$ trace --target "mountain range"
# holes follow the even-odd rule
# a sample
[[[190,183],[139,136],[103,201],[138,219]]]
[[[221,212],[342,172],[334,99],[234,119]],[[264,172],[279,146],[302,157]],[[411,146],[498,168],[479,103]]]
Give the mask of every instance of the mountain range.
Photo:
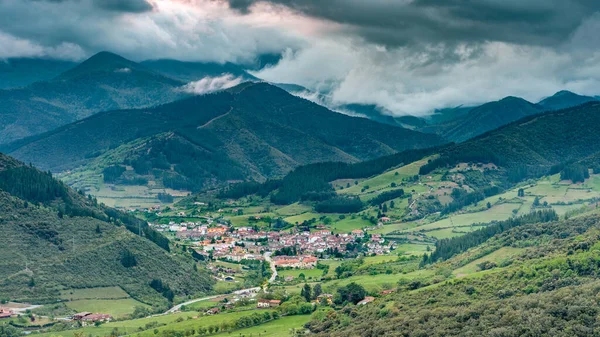
[[[337,113],[298,97],[270,84],[248,82],[230,89],[215,93],[188,98],[153,108],[103,112],[44,134],[10,144],[3,149],[22,161],[31,162],[45,170],[65,171],[87,163],[102,163],[103,169],[111,165],[132,165],[139,168],[136,172],[152,180],[168,180],[173,187],[186,187],[196,189],[224,181],[250,179],[261,181],[283,175],[298,165],[327,161],[355,162],[394,153],[401,150],[434,146],[445,142],[438,136],[382,124],[363,118],[352,117]]]

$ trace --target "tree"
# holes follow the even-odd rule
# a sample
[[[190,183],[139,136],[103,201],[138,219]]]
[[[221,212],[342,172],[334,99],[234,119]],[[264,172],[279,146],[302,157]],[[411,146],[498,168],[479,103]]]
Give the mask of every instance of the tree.
[[[492,206],[490,202],[487,202],[487,205],[486,205],[489,210]]]
[[[100,224],[97,224],[95,231],[97,234],[100,234],[101,232]]]
[[[121,264],[126,268],[128,268],[133,267],[137,265],[137,261],[134,254],[129,251],[128,249],[124,249],[121,253]]]
[[[518,197],[523,197],[525,196],[524,191],[525,190],[521,188],[519,189],[518,190]]]
[[[395,208],[395,203],[393,199],[390,203],[390,207],[391,209]]]
[[[540,201],[539,197],[536,196],[533,202],[532,206],[535,207],[539,207],[540,205]]]
[[[383,213],[387,213],[388,212],[388,208],[387,204],[383,204],[383,205],[382,209]]]
[[[7,337],[19,337],[22,335],[21,334],[17,329],[12,326],[8,324],[4,324],[0,325],[0,336]]]
[[[313,289],[312,296],[313,299],[317,299],[322,293],[322,288],[320,283],[317,283],[314,287]]]
[[[307,302],[311,302],[310,301],[312,297],[311,292],[312,294],[311,287],[309,284],[305,283],[305,284],[302,290],[301,291],[301,296],[305,298]]]
[[[338,288],[338,293],[342,302],[337,304],[341,304],[346,301],[351,303],[356,304],[365,298],[366,294],[366,290],[360,285],[354,282],[353,282],[343,287]]]

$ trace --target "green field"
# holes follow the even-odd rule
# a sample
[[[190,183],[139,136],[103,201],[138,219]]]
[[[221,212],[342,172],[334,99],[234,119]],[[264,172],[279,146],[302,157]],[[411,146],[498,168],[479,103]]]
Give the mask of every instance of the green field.
[[[477,265],[485,261],[494,262],[500,264],[504,260],[509,259],[514,256],[521,253],[525,249],[521,248],[503,247],[489,254],[471,262],[468,264],[453,271],[453,275],[454,274],[458,276],[463,276],[475,273],[479,271]]]
[[[299,316],[289,316],[280,318],[258,326],[222,333],[213,336],[249,337],[270,337],[289,336],[292,329],[301,329],[310,319],[311,315],[303,315]]]
[[[99,299],[118,299],[129,298],[129,295],[123,290],[119,287],[101,287],[99,288],[94,288],[76,289],[66,290],[61,292],[61,298],[68,300]]]
[[[321,278],[323,271],[319,269],[313,268],[315,269],[300,269],[282,270],[278,270],[278,275],[284,278],[288,276],[293,276],[295,280],[298,280],[300,274],[304,274],[307,281],[308,280],[317,280]]]
[[[116,318],[121,318],[133,312],[136,306],[141,306],[148,307],[144,304],[131,298],[124,299],[101,300],[89,299],[85,299],[66,302],[67,307],[79,312],[107,313]]]
[[[398,281],[403,278],[408,279],[420,278],[432,276],[434,272],[430,270],[419,270],[414,272],[405,274],[391,274],[369,275],[363,275],[353,276],[344,279],[329,281],[322,284],[325,291],[333,293],[338,288],[346,285],[352,282],[355,282],[361,285],[368,291],[373,293],[378,292],[395,287]]]
[[[311,206],[298,203],[295,203],[278,209],[274,212],[281,216],[289,216],[298,215],[304,213],[309,212],[313,209],[312,208]]]
[[[366,186],[370,187],[367,191],[374,191],[388,188],[394,182],[399,185],[402,183],[402,179],[414,176],[414,175],[418,174],[420,167],[427,163],[427,157],[426,159],[420,160],[393,170],[388,171],[372,178],[361,181],[358,185],[353,185],[349,188],[337,191],[341,194],[361,194],[361,190]]]

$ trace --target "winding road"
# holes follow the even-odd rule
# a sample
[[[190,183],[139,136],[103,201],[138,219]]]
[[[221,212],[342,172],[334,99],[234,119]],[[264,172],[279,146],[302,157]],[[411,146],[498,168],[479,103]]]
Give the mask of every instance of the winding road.
[[[214,299],[219,297],[223,297],[231,295],[240,294],[250,292],[258,292],[262,287],[254,287],[245,289],[237,290],[226,294],[222,294],[199,298],[175,305],[164,313],[159,315],[165,315],[170,314],[176,312],[180,310],[182,306],[186,306],[197,302]],[[263,254],[265,261],[269,262],[272,273],[271,277],[269,278],[268,283],[264,285],[264,290],[266,290],[267,285],[271,283],[276,279],[277,275],[277,271],[275,266],[272,262],[271,258],[272,252],[267,252]],[[152,316],[157,316],[156,314]]]

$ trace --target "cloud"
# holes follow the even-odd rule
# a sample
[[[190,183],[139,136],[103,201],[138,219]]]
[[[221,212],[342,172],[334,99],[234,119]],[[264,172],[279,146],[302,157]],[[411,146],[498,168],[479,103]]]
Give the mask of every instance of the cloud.
[[[69,60],[74,60],[81,59],[85,54],[83,50],[78,46],[70,43],[62,43],[56,46],[48,47],[40,45],[28,40],[21,39],[5,33],[0,30],[0,59],[4,59],[18,57],[43,58],[55,58]]]
[[[236,77],[230,74],[226,74],[221,76],[215,77],[206,77],[200,80],[191,82],[180,88],[185,92],[199,95],[233,87],[242,83],[244,78],[240,77]]]
[[[212,0],[150,0],[146,1],[86,0],[39,1],[1,0],[0,5],[0,30],[21,40],[47,47],[54,47],[67,43],[78,46],[89,56],[103,50],[109,50],[134,60],[162,58],[172,58],[189,61],[202,61],[252,63],[261,54],[278,54],[286,47],[299,48],[303,43],[303,37],[293,31],[281,28],[282,22],[288,25],[303,26],[297,21],[311,21],[294,15],[286,16],[289,11],[284,10],[248,15],[237,14],[224,3]]]
[[[533,102],[564,88],[583,94],[598,94],[600,86],[600,1],[594,0],[329,0],[29,0],[0,0],[0,58],[23,56],[81,59],[99,51],[108,50],[133,60],[168,58],[188,61],[234,62],[240,64],[253,64],[263,54],[283,54],[280,62],[252,73],[268,82],[300,84],[316,92],[315,97],[326,97],[330,107],[350,103],[374,104],[390,114],[427,115],[436,109],[464,104],[476,104],[510,95],[521,96]],[[186,90],[201,92],[222,86],[223,79],[208,80],[189,85]]]
[[[346,30],[361,36],[373,43],[391,46],[412,46],[439,43],[453,45],[467,42],[471,43],[493,41],[533,45],[554,45],[569,37],[585,19],[591,16],[600,9],[600,2],[592,0],[479,0],[475,1],[453,0],[327,0],[228,0],[231,7],[245,13],[251,13],[257,5],[265,2],[285,6],[292,10],[305,15],[330,21],[346,26]]]

